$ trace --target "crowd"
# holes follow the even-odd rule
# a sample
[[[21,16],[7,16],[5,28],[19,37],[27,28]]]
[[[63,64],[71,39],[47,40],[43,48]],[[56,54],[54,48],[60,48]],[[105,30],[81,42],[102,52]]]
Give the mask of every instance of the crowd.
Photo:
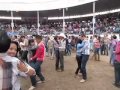
[[[3,80],[1,80],[1,85],[3,89],[6,88],[12,88],[8,90],[20,90],[20,84],[18,78],[18,77],[22,76],[26,77],[27,75],[30,76],[31,84],[33,85],[28,90],[32,90],[36,88],[37,83],[43,83],[45,82],[45,78],[41,71],[41,66],[44,61],[46,54],[51,60],[56,59],[55,68],[56,72],[57,71],[63,72],[65,68],[64,67],[64,55],[71,55],[71,49],[76,50],[76,58],[78,67],[75,72],[75,77],[79,74],[81,74],[83,78],[80,81],[81,83],[86,82],[87,78],[87,73],[86,66],[89,59],[90,53],[92,52],[94,53],[93,58],[94,60],[99,61],[100,61],[100,56],[103,55],[110,55],[110,63],[115,69],[115,81],[114,85],[118,87],[120,87],[120,48],[120,43],[116,36],[114,35],[110,38],[106,35],[102,37],[96,35],[92,37],[91,35],[90,39],[84,34],[80,35],[79,37],[69,36],[66,35],[62,33],[56,36],[43,37],[38,35],[29,36],[21,36],[19,37],[15,36],[10,39],[7,35],[2,29],[0,32],[0,61],[1,71],[0,69],[1,78],[3,78]],[[4,85],[3,81],[8,82],[9,85]],[[36,75],[38,76],[40,80],[36,80]],[[7,74],[3,76],[4,72],[4,70]]]
[[[120,30],[120,22],[119,18],[105,18],[103,19],[96,19],[95,28],[95,35],[90,37],[86,36],[88,34],[92,34],[92,21],[88,20],[89,21],[81,21],[83,22],[78,21],[70,22],[66,23],[65,30],[67,34],[61,33],[62,31],[62,24],[60,23],[53,23],[45,25],[41,25],[39,32],[39,33],[44,36],[37,35],[37,29],[36,25],[17,25],[17,23],[14,27],[14,31],[19,33],[18,34],[20,35],[14,35],[12,36],[7,32],[11,32],[11,27],[9,24],[7,25],[0,24],[0,90],[21,90],[21,85],[18,78],[22,76],[28,78],[29,75],[31,82],[32,86],[28,89],[31,90],[36,89],[37,83],[45,83],[45,77],[42,73],[41,68],[41,66],[45,59],[45,56],[48,56],[50,60],[56,59],[55,60],[55,70],[60,72],[64,72],[65,68],[64,65],[64,55],[70,56],[72,52],[72,50],[76,51],[76,56],[77,66],[78,66],[75,72],[75,77],[81,74],[83,79],[79,82],[83,83],[87,81],[87,73],[86,66],[89,59],[90,53],[94,53],[93,56],[92,56],[94,60],[99,61],[101,60],[101,55],[106,55],[110,57],[110,64],[114,67],[115,79],[114,85],[117,87],[120,87],[120,42],[116,35],[111,35],[111,37],[108,36],[109,33],[115,32],[119,32]],[[69,33],[72,34],[78,34],[79,36],[66,35]],[[32,35],[27,35],[28,31],[31,32]],[[100,36],[101,33],[105,33],[103,37]],[[38,76],[39,80],[36,79],[36,76]],[[43,34],[48,34],[49,32],[49,35],[45,35]],[[59,32],[59,34],[55,33]]]
[[[31,34],[29,35],[33,34],[37,34],[39,31],[39,34],[45,35],[49,34],[52,35],[56,35],[57,33],[61,33],[62,31],[63,26],[62,22],[55,22],[49,21],[45,23],[41,23],[40,28],[39,26],[39,30],[36,29],[38,29],[37,27],[37,23],[21,23],[21,24],[16,22],[15,24],[14,22],[14,30],[17,34],[26,35]],[[114,14],[112,15],[97,17],[95,19],[95,34],[102,34],[106,32],[109,33],[120,33],[120,19],[118,14]],[[78,34],[78,35],[82,33],[83,32],[88,35],[91,34],[93,34],[93,28],[92,17],[88,18],[90,19],[78,19],[69,21],[69,23],[66,19],[65,26],[65,33],[70,34]],[[9,32],[11,32],[11,24],[5,23],[0,23],[0,29],[3,29]]]

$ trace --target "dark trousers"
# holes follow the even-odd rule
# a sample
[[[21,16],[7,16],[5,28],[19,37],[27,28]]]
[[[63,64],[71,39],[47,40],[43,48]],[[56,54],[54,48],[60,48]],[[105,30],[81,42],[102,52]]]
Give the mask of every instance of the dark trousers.
[[[80,56],[76,55],[77,64],[78,66],[75,73],[77,75],[80,70],[80,74],[81,72],[81,68],[82,56]]]
[[[60,61],[59,59],[60,63],[60,68],[63,72],[64,68],[64,51],[60,51],[59,53],[60,57]]]
[[[28,64],[28,58],[27,57],[28,51],[26,50],[27,51],[22,51],[21,55],[21,59],[27,62]]]
[[[67,44],[69,45],[66,45],[65,54],[67,55],[71,55],[71,44]]]
[[[36,86],[36,82],[38,82],[36,80],[36,75],[39,77],[41,81],[44,81],[45,79],[41,72],[41,66],[43,62],[41,61],[37,61],[35,62],[31,62],[30,65],[35,69],[36,73],[36,74],[35,76],[31,76],[30,78],[31,80],[32,86]]]
[[[83,78],[84,79],[86,80],[87,78],[86,65],[89,58],[89,55],[82,55],[81,70]]]
[[[57,71],[60,67],[61,70],[64,70],[64,54],[63,56],[64,52],[64,51],[55,50],[56,60],[56,69]]]
[[[101,47],[101,55],[105,55],[105,46],[104,43]]]
[[[120,85],[120,62],[115,61],[114,64],[115,76],[115,83],[116,85]]]
[[[109,45],[105,44],[105,54],[108,55],[108,46]]]
[[[59,54],[59,50],[55,50],[56,61],[56,65],[54,66],[56,66],[56,70],[60,69],[59,68],[59,61],[60,57]]]

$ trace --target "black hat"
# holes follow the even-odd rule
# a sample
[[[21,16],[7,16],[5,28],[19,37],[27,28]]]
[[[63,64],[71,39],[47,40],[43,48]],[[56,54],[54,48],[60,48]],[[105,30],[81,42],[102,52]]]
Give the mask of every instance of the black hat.
[[[5,31],[1,30],[0,31],[0,53],[4,53],[8,50],[10,46],[11,40]]]

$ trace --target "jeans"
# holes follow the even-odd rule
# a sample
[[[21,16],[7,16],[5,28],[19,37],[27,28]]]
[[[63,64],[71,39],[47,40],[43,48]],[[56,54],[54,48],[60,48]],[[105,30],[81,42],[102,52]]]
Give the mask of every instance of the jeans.
[[[67,54],[70,55],[71,55],[71,44],[68,44],[66,47],[65,51],[67,56]]]
[[[54,66],[56,66],[56,70],[60,69],[59,68],[59,62],[60,58],[59,54],[59,50],[55,50],[56,61],[56,65]]]
[[[30,62],[30,66],[34,68],[36,72],[36,74],[40,79],[42,81],[46,80],[45,79],[41,72],[41,66],[43,62],[41,61],[38,61],[34,62]],[[31,82],[32,82],[32,86],[36,86],[36,81],[37,83],[36,78],[36,76],[34,75],[35,76],[30,76]]]
[[[115,76],[115,83],[116,85],[120,85],[120,62],[115,61],[114,64]]]
[[[105,46],[104,43],[101,47],[101,55],[105,55]]]
[[[86,80],[87,78],[86,65],[89,58],[89,55],[82,55],[81,70],[83,78],[84,79]]]
[[[48,56],[51,56],[49,57],[53,59],[54,55],[54,48],[49,48],[48,51]]]
[[[64,68],[64,51],[59,51],[60,58],[59,62],[60,60],[60,68],[63,72]]]
[[[76,58],[78,66],[75,73],[77,75],[80,69],[80,74],[81,72],[81,68],[82,56],[80,56],[76,55]]]
[[[63,72],[64,68],[64,55],[63,57],[64,51],[55,50],[56,60],[56,70],[57,70],[60,68]],[[60,67],[59,68],[59,66],[60,66]]]
[[[109,45],[105,44],[105,54],[108,55],[108,46]]]
[[[100,60],[100,56],[99,52],[100,48],[95,48],[94,55],[95,60]]]

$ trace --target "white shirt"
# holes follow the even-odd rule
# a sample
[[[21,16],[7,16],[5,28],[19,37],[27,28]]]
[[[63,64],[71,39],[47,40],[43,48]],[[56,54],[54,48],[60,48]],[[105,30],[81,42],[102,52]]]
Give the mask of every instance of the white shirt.
[[[13,69],[11,70],[13,71],[12,76],[12,86],[13,84],[12,90],[20,90],[20,82],[18,78],[19,76],[23,76],[26,77],[27,75],[23,72],[21,72],[19,71],[17,66],[20,62],[20,60],[18,58],[9,56],[6,54],[0,54],[0,57],[6,62],[12,62]]]
[[[59,51],[64,51],[65,49],[66,41],[65,40],[61,40],[60,43]]]

